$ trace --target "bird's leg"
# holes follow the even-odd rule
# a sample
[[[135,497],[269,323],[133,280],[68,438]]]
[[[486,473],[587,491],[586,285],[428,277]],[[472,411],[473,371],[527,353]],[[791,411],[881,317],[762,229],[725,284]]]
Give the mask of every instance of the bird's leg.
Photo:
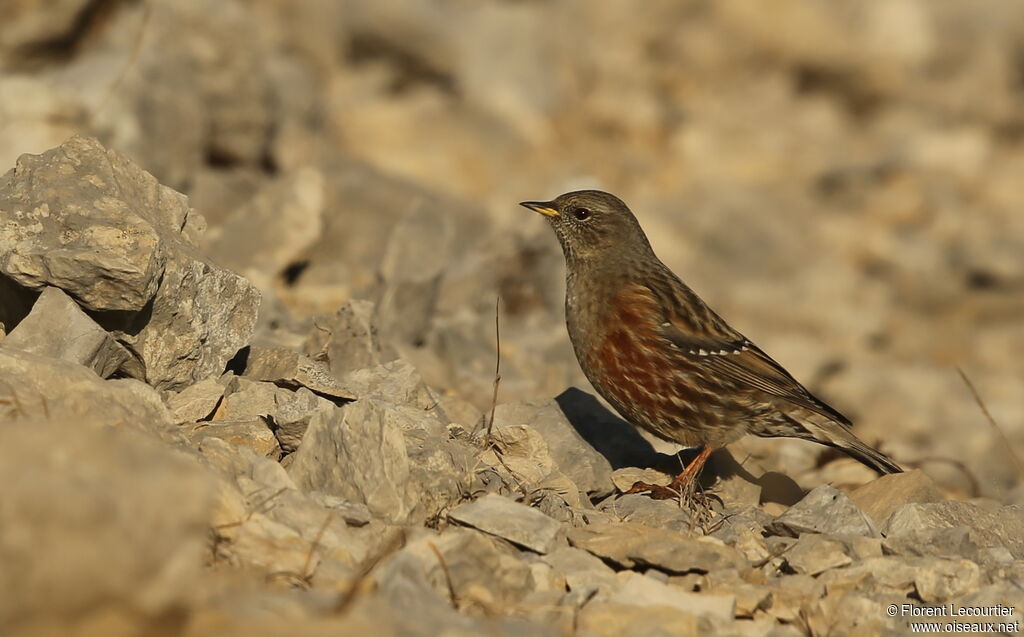
[[[705,446],[699,453],[684,469],[680,474],[676,476],[668,486],[656,485],[640,481],[633,484],[626,494],[649,493],[651,498],[659,500],[679,498],[684,491],[692,488],[703,467],[712,452],[710,447]]]
[[[713,449],[709,446],[704,446],[698,454],[673,480],[667,487],[677,493],[682,493],[684,489],[689,489],[695,484],[696,480],[711,454]]]

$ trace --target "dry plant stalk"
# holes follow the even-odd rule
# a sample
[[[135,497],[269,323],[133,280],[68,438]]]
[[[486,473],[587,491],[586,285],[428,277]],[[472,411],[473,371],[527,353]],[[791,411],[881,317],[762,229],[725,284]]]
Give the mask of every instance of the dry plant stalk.
[[[989,423],[999,436],[1012,459],[1016,467],[1022,481],[1024,481],[1024,462],[1015,450],[1011,442],[992,415],[984,402],[975,386],[963,370],[959,365],[956,369],[961,378],[968,388],[977,404]]]
[[[486,446],[490,446],[492,442],[492,432],[496,407],[497,403],[498,391],[501,378],[500,374],[501,352],[500,329],[500,296],[496,297],[495,314],[496,356],[496,362],[491,407],[486,432],[485,442]]]

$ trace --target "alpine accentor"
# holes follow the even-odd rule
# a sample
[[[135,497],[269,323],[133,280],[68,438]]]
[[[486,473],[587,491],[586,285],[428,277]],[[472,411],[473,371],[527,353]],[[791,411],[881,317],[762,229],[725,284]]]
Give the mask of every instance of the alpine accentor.
[[[619,198],[605,192],[590,190],[566,193],[549,202],[524,202],[520,204],[546,216],[562,247],[567,266],[566,293],[567,329],[581,368],[596,390],[628,421],[664,439],[702,450],[670,486],[677,491],[693,482],[712,451],[749,434],[765,437],[791,437],[813,441],[839,449],[882,474],[900,472],[900,466],[853,435],[847,418],[811,394],[772,358],[724,321],[657,258],[635,216]]]

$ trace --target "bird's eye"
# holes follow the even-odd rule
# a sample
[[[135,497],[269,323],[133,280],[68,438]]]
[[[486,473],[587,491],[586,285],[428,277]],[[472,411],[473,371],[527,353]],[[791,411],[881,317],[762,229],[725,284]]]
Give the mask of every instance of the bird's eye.
[[[591,217],[591,210],[584,208],[580,207],[573,210],[573,216],[577,219],[582,221],[587,219]]]

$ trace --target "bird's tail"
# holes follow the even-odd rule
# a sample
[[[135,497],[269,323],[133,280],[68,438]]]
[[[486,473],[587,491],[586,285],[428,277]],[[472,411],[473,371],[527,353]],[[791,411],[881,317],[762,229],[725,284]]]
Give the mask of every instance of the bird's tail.
[[[793,418],[793,424],[797,425],[798,432],[790,434],[794,437],[810,440],[838,449],[867,466],[882,474],[903,473],[902,468],[885,455],[862,441],[845,426],[836,422],[819,417],[798,421]]]

